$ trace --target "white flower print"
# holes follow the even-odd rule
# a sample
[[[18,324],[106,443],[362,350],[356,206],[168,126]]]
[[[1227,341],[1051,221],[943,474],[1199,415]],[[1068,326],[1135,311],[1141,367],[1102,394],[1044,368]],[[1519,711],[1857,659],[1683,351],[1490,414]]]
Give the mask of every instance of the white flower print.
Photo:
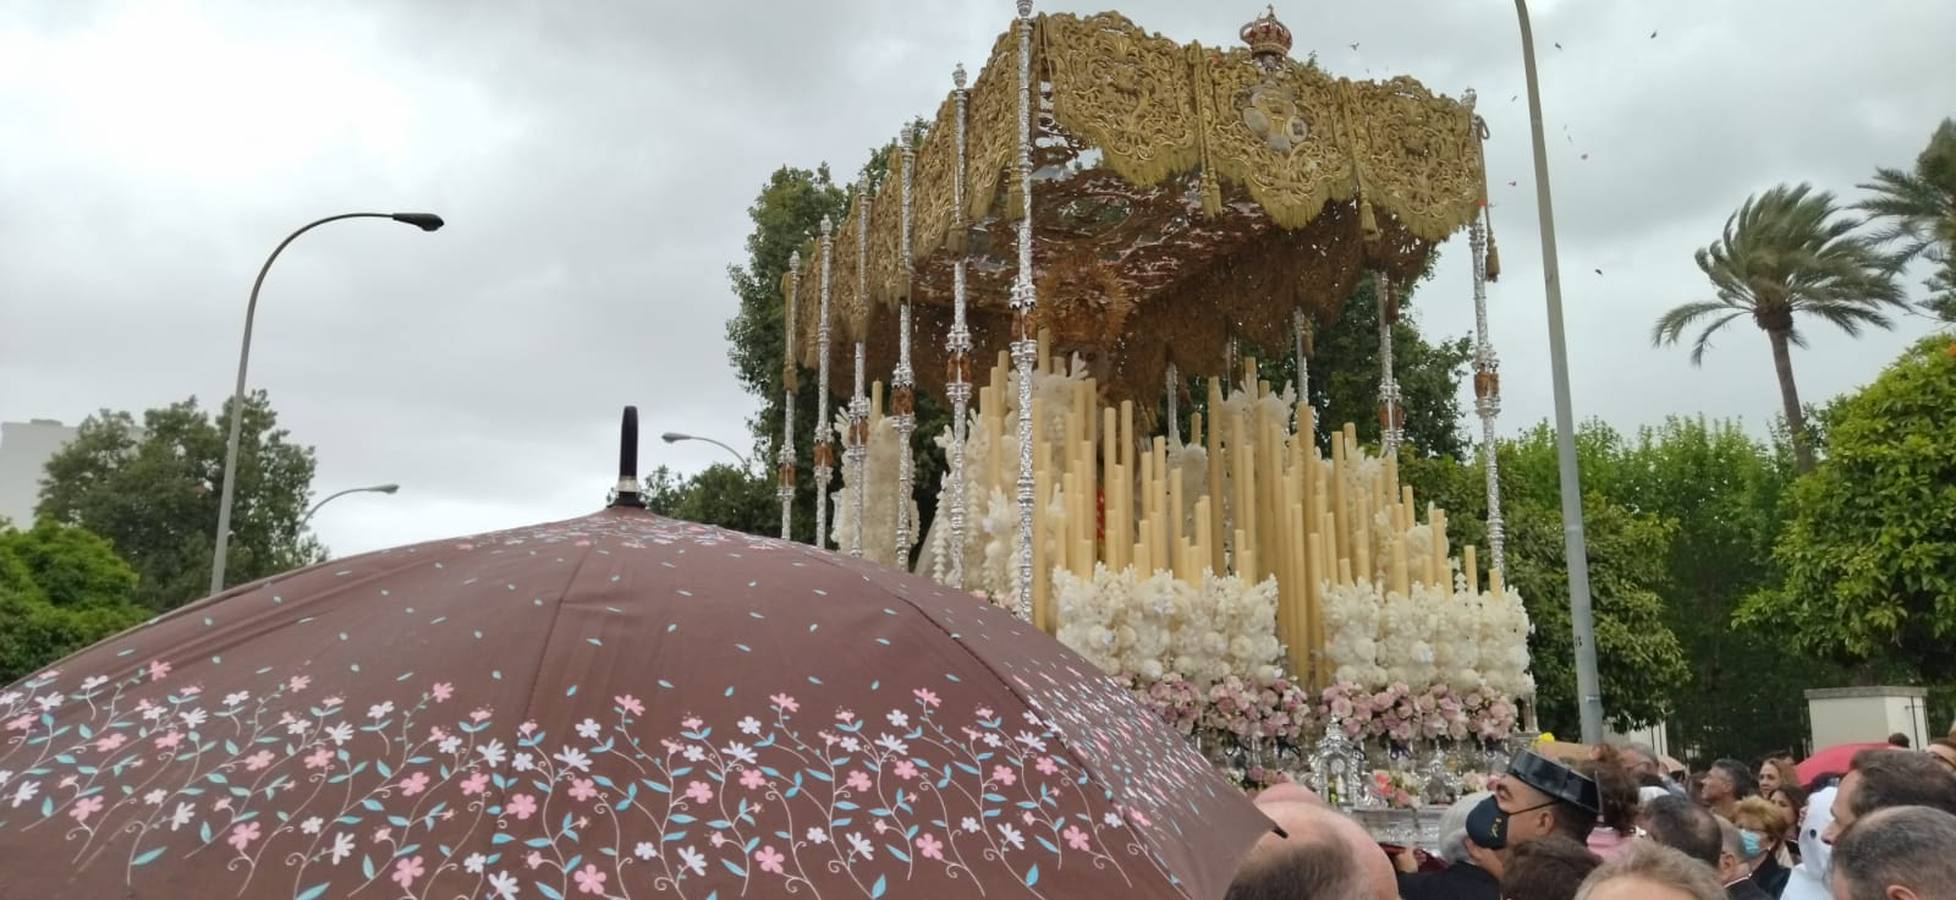
[[[239,706],[246,702],[250,696],[249,691],[244,691],[240,690],[226,695],[223,705],[227,707],[234,707]]]
[[[394,710],[394,705],[392,701],[384,701],[381,703],[370,706],[367,714],[368,718],[376,720],[382,719],[391,714]]]
[[[989,732],[983,736],[983,741],[988,747],[997,748],[1001,745],[1002,740],[997,733]]]
[[[519,752],[514,757],[511,763],[512,769],[518,772],[527,772],[535,769],[534,758],[529,752]]]
[[[488,885],[495,895],[506,900],[517,896],[518,884],[516,878],[505,871],[499,871],[489,876]]]
[[[441,740],[438,744],[438,749],[440,753],[452,755],[457,752],[460,747],[461,741],[460,737],[450,736]]]
[[[16,809],[32,799],[39,792],[40,781],[28,780],[17,785],[10,805]]]
[[[193,708],[178,714],[181,721],[189,728],[198,728],[208,719],[208,714],[201,708]]]
[[[471,874],[481,874],[486,864],[487,858],[483,854],[479,853],[473,853],[466,857],[463,863],[464,870]]]
[[[7,706],[11,705],[20,699],[21,695],[18,691],[9,691],[4,693],[0,693],[0,706]]]
[[[1033,751],[1043,753],[1047,748],[1045,741],[1029,732],[1022,731],[1014,738],[1021,744]]]
[[[822,844],[828,842],[828,836],[824,830],[818,827],[811,827],[807,829],[805,835],[808,842],[815,844]]]
[[[171,830],[175,831],[188,824],[194,817],[194,805],[188,802],[180,802],[170,818]]]
[[[703,748],[698,745],[690,745],[685,748],[682,754],[687,761],[695,763],[703,761],[705,757],[705,752]]]
[[[575,731],[579,736],[589,740],[595,740],[601,732],[603,726],[595,720],[588,717],[575,726]]]
[[[852,736],[842,737],[839,743],[842,748],[851,753],[861,752],[861,745],[859,740]]]
[[[961,819],[960,827],[965,831],[971,833],[976,833],[981,829],[981,825],[974,817],[966,816]]]
[[[54,692],[36,698],[36,702],[42,711],[49,711],[54,709],[61,705],[66,698],[62,693]]]
[[[1022,835],[1018,830],[1008,823],[1001,823],[998,828],[1001,839],[1015,849],[1024,849],[1024,840]]]
[[[326,729],[325,734],[336,746],[343,745],[351,739],[354,733],[352,726],[342,721]]]
[[[107,682],[106,676],[96,675],[84,679],[81,684],[81,688],[84,692],[91,691],[101,686]]]
[[[891,710],[886,715],[886,719],[892,727],[901,728],[907,727],[909,723],[909,717],[903,710]]]
[[[721,751],[744,765],[753,765],[757,760],[756,754],[744,744],[737,742],[732,742]]]
[[[308,835],[316,835],[322,830],[324,822],[322,818],[318,816],[307,817],[301,824],[300,829],[301,832]]]
[[[680,865],[683,870],[690,870],[695,876],[704,874],[706,860],[704,855],[691,846],[686,846],[679,850]]]
[[[552,757],[568,768],[587,772],[590,768],[590,760],[585,753],[575,748],[567,747],[562,747],[558,753]]]
[[[877,745],[883,747],[891,753],[897,755],[904,755],[908,753],[908,747],[907,743],[896,737],[886,733],[879,736],[876,742]]]
[[[762,729],[762,723],[751,715],[744,718],[737,723],[738,729],[744,733],[750,735],[759,735]]]
[[[1102,820],[1105,825],[1111,828],[1117,828],[1122,826],[1124,821],[1122,816],[1118,812],[1110,811],[1103,815]]]
[[[286,724],[286,730],[289,735],[298,735],[303,733],[310,727],[309,723],[303,720],[294,719]]]
[[[492,740],[487,744],[476,747],[476,751],[491,768],[499,767],[506,758],[506,751],[500,740]]]
[[[147,705],[142,708],[142,717],[148,721],[156,721],[168,714],[168,710],[161,706],[153,705]]]
[[[657,855],[657,849],[655,845],[650,842],[639,842],[634,849],[634,855],[641,860],[648,860]]]
[[[167,798],[168,793],[161,789],[153,789],[145,794],[144,801],[147,805],[156,806],[161,805],[163,801]]]
[[[333,846],[328,851],[332,864],[336,865],[340,863],[352,853],[355,848],[355,842],[351,834],[344,832],[336,834]]]
[[[858,832],[851,832],[846,836],[853,852],[865,860],[874,859],[874,846]]]

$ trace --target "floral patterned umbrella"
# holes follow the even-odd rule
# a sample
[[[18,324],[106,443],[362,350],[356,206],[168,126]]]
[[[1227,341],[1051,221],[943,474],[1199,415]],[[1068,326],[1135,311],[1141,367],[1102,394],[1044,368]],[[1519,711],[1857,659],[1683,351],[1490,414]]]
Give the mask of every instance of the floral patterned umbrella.
[[[1221,897],[1242,854],[1270,824],[1178,738],[1072,652],[1004,611],[922,579],[799,545],[666,520],[636,509],[616,508],[582,519],[344,559],[231,591],[105,641],[0,693],[0,897],[899,897]]]

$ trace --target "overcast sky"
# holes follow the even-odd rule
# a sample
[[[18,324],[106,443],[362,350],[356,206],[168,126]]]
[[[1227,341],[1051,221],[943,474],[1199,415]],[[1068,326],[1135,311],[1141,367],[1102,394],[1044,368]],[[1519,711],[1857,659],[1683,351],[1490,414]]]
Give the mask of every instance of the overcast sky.
[[[250,278],[283,234],[316,217],[349,210],[436,210],[450,225],[435,235],[381,220],[338,223],[308,235],[279,261],[263,292],[249,382],[269,391],[286,427],[319,451],[318,492],[393,480],[402,493],[336,501],[314,524],[337,554],[583,513],[597,507],[611,481],[618,407],[638,403],[648,433],[685,429],[747,447],[744,421],[754,407],[725,362],[724,322],[735,309],[724,267],[744,259],[748,204],[774,167],[829,162],[846,174],[911,116],[934,110],[958,61],[976,68],[1012,15],[1009,1],[883,0],[815,3],[467,2],[291,4],[0,0],[0,419],[59,418],[72,424],[100,407],[139,410],[195,395],[206,404],[229,394]],[[1767,344],[1755,329],[1734,328],[1697,371],[1680,350],[1649,347],[1649,323],[1668,305],[1709,295],[1691,257],[1747,195],[1781,181],[1807,180],[1850,196],[1876,165],[1909,165],[1940,117],[1956,114],[1956,3],[1800,0],[1615,2],[1560,0],[1535,7],[1577,414],[1630,428],[1679,413],[1742,418],[1759,430],[1778,407]],[[1367,0],[1284,4],[1278,14],[1333,75],[1413,75],[1445,94],[1475,87],[1491,129],[1490,166],[1504,277],[1491,293],[1492,332],[1503,362],[1506,433],[1551,415],[1539,245],[1517,29],[1504,0]],[[1896,331],[1854,341],[1820,330],[1794,361],[1804,395],[1815,402],[1864,383],[1930,323],[1905,318]],[[1142,26],[1182,40],[1228,46],[1262,4],[1132,0],[1120,9]],[[1422,325],[1435,336],[1472,330],[1464,236],[1445,246],[1436,278],[1417,299]],[[714,447],[648,443],[643,464],[694,470],[723,457]],[[1040,9],[1092,13],[1107,4],[1068,0]]]

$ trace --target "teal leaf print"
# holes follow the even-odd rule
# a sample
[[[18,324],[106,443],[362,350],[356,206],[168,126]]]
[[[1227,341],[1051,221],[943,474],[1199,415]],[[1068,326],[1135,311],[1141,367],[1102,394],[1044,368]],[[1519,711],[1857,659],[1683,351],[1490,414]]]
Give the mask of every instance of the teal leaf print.
[[[533,882],[533,884],[542,895],[552,900],[563,900],[563,895],[555,889],[544,883],[540,882]]]
[[[874,900],[881,897],[886,892],[886,876],[879,875],[871,887],[869,896]]]
[[[1036,885],[1039,877],[1039,873],[1038,866],[1035,864],[1030,866],[1024,878],[1025,885],[1029,887]]]
[[[163,854],[166,848],[162,847],[158,847],[144,852],[132,859],[131,866],[139,866],[147,864],[153,861]]]
[[[739,877],[746,877],[747,873],[745,869],[731,860],[722,858],[721,862],[723,866],[733,874]]]
[[[295,896],[293,900],[315,900],[324,895],[326,891],[330,888],[330,883],[321,883],[310,886]]]

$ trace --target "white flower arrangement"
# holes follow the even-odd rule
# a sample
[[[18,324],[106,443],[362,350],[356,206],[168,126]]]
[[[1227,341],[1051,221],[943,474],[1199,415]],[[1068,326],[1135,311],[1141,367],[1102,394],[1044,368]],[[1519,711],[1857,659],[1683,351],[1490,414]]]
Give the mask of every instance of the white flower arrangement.
[[[1235,576],[1206,575],[1199,587],[1179,580],[1162,570],[1143,578],[1130,567],[1116,572],[1101,564],[1088,579],[1063,570],[1053,572],[1060,622],[1058,638],[1108,674],[1131,674],[1152,682],[1172,672],[1204,689],[1213,682],[1234,675],[1270,680],[1281,674],[1275,664],[1283,649],[1275,637],[1276,588],[1274,578],[1253,584]]]
[[[886,565],[898,565],[895,543],[895,523],[901,438],[896,430],[894,418],[885,416],[870,429],[868,452],[863,468],[866,486],[863,538],[864,557]],[[831,537],[839,547],[847,548],[854,533],[855,508],[850,499],[852,479],[851,467],[844,464],[841,468],[842,489],[830,497],[834,513],[831,519]],[[841,432],[847,434],[847,412],[837,412],[836,421]],[[910,506],[911,521],[916,521],[918,510],[914,499],[905,498]]]

